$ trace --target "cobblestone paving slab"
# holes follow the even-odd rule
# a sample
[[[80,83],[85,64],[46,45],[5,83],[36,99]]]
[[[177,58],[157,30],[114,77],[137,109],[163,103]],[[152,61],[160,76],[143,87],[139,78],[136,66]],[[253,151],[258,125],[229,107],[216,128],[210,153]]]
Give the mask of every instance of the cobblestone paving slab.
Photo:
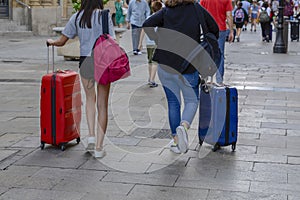
[[[235,171],[235,170],[246,171],[252,170],[253,166],[253,162],[243,161],[234,160],[230,160],[222,159],[220,156],[209,159],[207,158],[203,159],[195,158],[191,158],[188,163],[187,166],[196,166],[200,168],[201,169],[229,169]]]
[[[0,196],[4,193],[10,189],[4,187],[0,187]]]
[[[11,147],[16,148],[22,148],[20,147],[27,148],[36,148],[40,146],[40,137],[38,136],[28,136],[30,137],[26,137],[22,139],[18,142],[11,146]]]
[[[208,190],[200,189],[185,188],[171,187],[156,186],[142,185],[136,185],[133,189],[128,196],[128,199],[135,199],[133,200],[143,199],[156,200],[154,199],[167,200],[171,199],[173,200],[190,199],[194,199],[205,200],[208,194]]]
[[[1,161],[2,161],[8,157],[13,155],[17,153],[19,151],[15,150],[7,150],[1,149],[0,160]]]
[[[63,152],[58,148],[53,147],[49,147],[49,149],[45,147],[45,150],[41,150],[39,149],[27,156],[17,162],[16,165],[23,166],[39,166],[50,167],[69,168],[77,168],[87,161],[91,156],[90,154],[78,151],[69,151],[67,150]],[[48,159],[43,159],[46,157]]]
[[[106,190],[106,192],[100,193],[87,193],[80,199],[83,200],[96,200],[100,198],[102,199],[102,198],[106,200],[126,200],[130,198],[126,198],[128,197],[123,195],[117,194],[108,193]],[[110,191],[109,189],[108,191]]]
[[[292,184],[286,183],[288,184],[278,183],[272,183],[272,184],[265,182],[255,182],[253,181],[251,182],[250,191],[254,192],[263,193],[276,194],[295,195],[299,196],[300,194],[300,189],[298,184]]]
[[[179,178],[175,185],[177,187],[197,188],[202,189],[212,189],[217,190],[234,191],[247,192],[249,191],[250,181],[229,180],[228,180],[221,182],[220,181],[220,180],[209,178],[202,178],[199,180],[187,180]]]
[[[211,190],[209,193],[207,200],[221,200],[219,199],[226,200],[238,200],[242,199],[253,200],[288,200],[287,195],[273,194],[266,194],[249,192],[245,193],[239,192],[233,192],[221,191]]]
[[[300,173],[300,169],[299,165],[283,164],[259,163],[255,163],[254,166],[253,170],[258,172],[262,172],[271,171],[274,173]]]
[[[97,194],[100,196],[102,194],[111,193],[115,195],[126,196],[134,186],[134,184],[114,183],[113,183],[98,181],[89,180],[88,178],[84,178],[80,177],[82,178],[80,179],[75,180],[74,178],[65,179],[63,180],[53,188],[54,190],[63,191],[67,191],[71,192],[75,190],[74,189],[78,192],[80,192],[84,193],[84,192]]]
[[[275,174],[271,172],[261,172],[245,171],[241,171],[235,170],[237,171],[228,170],[224,170],[220,169],[217,174],[216,177],[216,179],[221,180],[219,181],[232,179],[234,180],[253,181],[257,181],[273,183],[273,182],[282,183],[287,183],[288,181],[288,177],[287,179],[288,174],[287,173],[283,173]]]
[[[295,200],[300,199],[300,195],[296,196],[298,195],[288,195],[288,200]]]
[[[295,184],[300,184],[300,175],[298,174],[296,173],[298,172],[291,172],[289,173],[288,174],[288,183]]]
[[[174,186],[175,183],[178,177],[178,175],[167,175],[147,174],[133,174],[135,175],[129,173],[125,173],[111,172],[102,179],[102,181],[109,182],[119,182],[124,183],[143,184],[149,185],[168,186]]]
[[[8,169],[4,170],[1,171],[0,176],[1,181],[0,184],[1,187],[8,187],[6,188],[14,187],[17,183],[18,185],[20,181],[25,180],[29,178],[34,174],[41,168],[39,167],[35,167],[17,166],[10,166]]]
[[[13,188],[8,191],[2,195],[0,197],[1,200],[12,200],[10,199],[19,200],[33,200],[31,199],[40,200],[51,200],[56,199],[75,200],[80,200],[85,194],[86,193],[81,193],[74,191],[70,192],[62,191],[46,190],[32,189],[16,188]]]

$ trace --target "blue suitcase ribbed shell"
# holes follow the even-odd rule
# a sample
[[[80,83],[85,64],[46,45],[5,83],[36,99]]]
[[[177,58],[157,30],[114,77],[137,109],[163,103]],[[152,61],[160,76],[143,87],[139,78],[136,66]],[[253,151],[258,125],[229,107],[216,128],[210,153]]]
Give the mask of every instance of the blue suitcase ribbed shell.
[[[238,98],[237,89],[233,87],[226,86],[222,87],[214,85],[208,85],[208,92],[205,92],[202,88],[200,94],[199,117],[199,126],[198,131],[200,144],[202,145],[203,142],[216,146],[225,146],[232,145],[232,150],[235,150],[237,140],[238,132]]]

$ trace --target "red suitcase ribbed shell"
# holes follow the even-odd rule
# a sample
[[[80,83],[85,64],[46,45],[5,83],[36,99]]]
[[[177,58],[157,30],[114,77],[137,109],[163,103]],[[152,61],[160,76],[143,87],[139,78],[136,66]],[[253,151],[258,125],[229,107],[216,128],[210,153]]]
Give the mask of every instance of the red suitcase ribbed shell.
[[[68,142],[72,140],[77,139],[77,143],[79,143],[80,139],[81,106],[82,105],[81,96],[80,81],[78,73],[69,70],[46,74],[42,78],[41,91],[40,108],[41,114],[40,118],[41,138],[41,148],[43,149],[45,143],[54,145],[58,145],[62,147],[62,150],[64,150],[64,145]]]

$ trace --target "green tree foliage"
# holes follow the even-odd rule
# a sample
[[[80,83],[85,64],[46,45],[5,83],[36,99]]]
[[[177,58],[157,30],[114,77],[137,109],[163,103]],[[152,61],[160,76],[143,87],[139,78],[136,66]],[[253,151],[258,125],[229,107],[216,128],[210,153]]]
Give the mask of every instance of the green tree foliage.
[[[80,8],[81,4],[81,0],[72,0],[73,10],[74,13],[78,11]],[[109,0],[103,0],[103,4],[105,5]]]

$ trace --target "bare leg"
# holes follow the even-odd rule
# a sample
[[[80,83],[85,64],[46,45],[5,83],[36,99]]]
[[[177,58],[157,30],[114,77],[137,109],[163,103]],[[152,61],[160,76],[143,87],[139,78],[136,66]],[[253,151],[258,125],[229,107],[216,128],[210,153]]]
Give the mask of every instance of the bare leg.
[[[237,37],[237,41],[238,43],[240,39],[241,29],[241,28],[237,28],[237,35],[236,33]]]
[[[155,82],[155,78],[157,71],[157,65],[152,63],[149,63],[149,75],[150,81],[151,81]]]
[[[96,149],[98,150],[102,150],[103,144],[104,136],[106,132],[108,119],[108,103],[110,87],[110,84],[106,85],[102,85],[98,84],[97,91],[97,104],[98,116],[97,135]]]
[[[143,42],[145,34],[144,30],[142,29],[141,31],[139,43],[138,48],[141,52],[143,48]]]
[[[89,136],[95,136],[95,117],[96,109],[95,105],[96,101],[96,97],[94,83],[92,80],[86,79],[82,77],[81,76],[82,85],[83,85],[86,96],[86,115],[88,127],[89,133],[88,137]]]

